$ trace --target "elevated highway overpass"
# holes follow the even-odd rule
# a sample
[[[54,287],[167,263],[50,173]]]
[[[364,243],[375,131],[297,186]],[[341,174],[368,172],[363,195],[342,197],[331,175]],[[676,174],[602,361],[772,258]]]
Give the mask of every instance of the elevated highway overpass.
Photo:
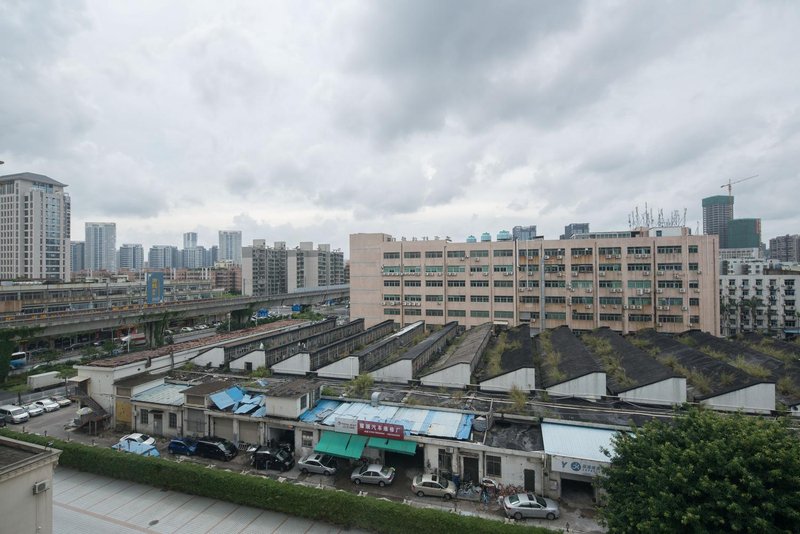
[[[52,338],[100,330],[144,326],[150,343],[153,338],[153,326],[167,316],[174,318],[186,318],[206,316],[218,316],[237,311],[298,304],[303,305],[319,304],[328,301],[349,297],[349,284],[300,291],[267,297],[244,297],[195,300],[138,306],[125,306],[113,308],[40,314],[7,316],[0,323],[0,328],[31,327],[42,327],[41,331],[37,333],[36,338]]]

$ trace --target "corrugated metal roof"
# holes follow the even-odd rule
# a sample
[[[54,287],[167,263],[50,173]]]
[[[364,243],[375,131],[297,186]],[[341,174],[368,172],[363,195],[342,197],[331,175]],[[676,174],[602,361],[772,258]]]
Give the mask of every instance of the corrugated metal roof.
[[[369,403],[336,401],[326,399],[320,401],[315,407],[303,413],[299,419],[305,422],[315,422],[328,426],[334,426],[335,420],[340,417],[345,417],[374,422],[384,422],[402,425],[407,434],[424,435],[450,438],[463,440],[469,438],[474,415],[417,408],[401,407],[385,405],[373,406]]]
[[[541,427],[545,453],[549,454],[602,462],[609,462],[609,458],[602,453],[600,449],[605,449],[613,453],[611,439],[617,431],[613,430],[581,426],[542,422]]]
[[[187,385],[166,383],[153,387],[135,395],[130,399],[133,401],[179,406],[184,405],[184,391],[190,387]]]

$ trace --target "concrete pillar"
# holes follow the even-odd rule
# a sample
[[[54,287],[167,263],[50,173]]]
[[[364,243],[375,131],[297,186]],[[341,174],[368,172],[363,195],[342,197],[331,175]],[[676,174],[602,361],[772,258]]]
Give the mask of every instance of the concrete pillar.
[[[156,330],[157,322],[147,322],[143,324],[144,328],[144,332],[146,337],[147,346],[151,348],[156,347]]]

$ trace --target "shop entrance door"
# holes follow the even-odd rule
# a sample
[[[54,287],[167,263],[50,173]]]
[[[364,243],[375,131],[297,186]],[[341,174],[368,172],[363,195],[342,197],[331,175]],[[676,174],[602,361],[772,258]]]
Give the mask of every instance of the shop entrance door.
[[[524,487],[525,491],[535,492],[535,481],[536,477],[535,475],[535,471],[530,469],[524,469]]]
[[[479,479],[478,457],[470,457],[462,456],[463,480],[470,480],[475,483],[478,483]]]

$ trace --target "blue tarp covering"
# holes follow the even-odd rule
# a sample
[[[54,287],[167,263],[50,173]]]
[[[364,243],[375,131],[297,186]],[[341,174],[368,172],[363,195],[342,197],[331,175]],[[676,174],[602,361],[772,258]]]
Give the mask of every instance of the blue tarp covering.
[[[474,414],[465,414],[420,408],[399,407],[386,405],[372,406],[368,403],[354,402],[346,402],[324,399],[317,403],[315,407],[303,413],[300,417],[301,422],[318,423],[328,426],[333,426],[337,417],[346,417],[375,422],[384,422],[403,425],[406,435],[425,435],[441,437],[447,437],[462,440],[469,439],[474,418]]]
[[[251,414],[252,417],[262,417],[266,415],[267,411],[266,407],[264,406],[259,407],[254,413]]]
[[[225,410],[231,407],[235,410],[238,408],[238,403],[242,400],[245,395],[244,391],[237,386],[219,392],[209,396],[210,398],[217,408],[221,410]]]

